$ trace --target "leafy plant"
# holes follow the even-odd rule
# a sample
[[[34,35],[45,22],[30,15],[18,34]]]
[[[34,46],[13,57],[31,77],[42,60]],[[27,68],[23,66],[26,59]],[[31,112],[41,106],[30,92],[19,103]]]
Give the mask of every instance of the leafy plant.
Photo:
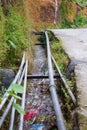
[[[0,6],[0,66],[1,68],[1,63],[5,60],[5,56],[7,52],[7,48],[5,46],[6,37],[5,32],[5,20],[6,22],[5,15],[4,17],[3,11],[1,7],[1,4]]]
[[[65,53],[63,49],[61,40],[57,40],[53,35],[51,38],[52,39],[53,36],[53,40],[51,40],[51,49],[52,54],[57,62],[57,63],[59,66],[62,72],[66,72],[65,71],[67,67],[67,65],[69,61],[68,57]]]
[[[14,108],[19,112],[19,113],[24,115],[25,113],[25,112],[19,104],[13,103]]]
[[[28,29],[26,22],[25,24],[25,20],[20,12],[17,8],[18,7],[10,7],[8,10],[8,14],[6,18],[7,18],[6,23],[6,31],[7,39],[7,43],[11,43],[6,45],[10,46],[9,47],[9,52],[7,54],[7,58],[9,63],[12,62],[10,63],[15,63],[15,60],[16,62],[18,57],[19,59],[21,55],[23,50],[27,48],[29,45],[28,31],[27,27]]]
[[[13,48],[16,49],[16,45],[10,40],[8,40],[8,41]]]
[[[87,17],[83,15],[83,12],[81,10],[78,14],[78,15],[75,19],[72,25],[70,26],[73,27],[82,27],[87,26]]]
[[[16,99],[22,100],[21,99],[21,97],[16,94],[22,94],[23,92],[23,87],[20,85],[16,84],[12,84],[11,86],[11,90],[7,91],[9,95],[15,98]],[[25,113],[25,112],[22,107],[18,104],[17,103],[13,103],[14,108],[19,112],[19,113],[24,115]]]
[[[13,65],[15,66],[17,63],[18,65],[18,63],[23,51],[24,50],[29,47],[29,35],[30,35],[28,30],[29,30],[30,26],[29,25],[29,29],[28,26],[28,25],[26,21],[21,7],[19,7],[23,5],[20,4],[18,5],[10,6],[6,6],[7,15],[5,15],[3,11],[4,10],[3,8],[5,7],[1,7],[1,4],[0,7],[0,68],[1,66],[5,67]]]

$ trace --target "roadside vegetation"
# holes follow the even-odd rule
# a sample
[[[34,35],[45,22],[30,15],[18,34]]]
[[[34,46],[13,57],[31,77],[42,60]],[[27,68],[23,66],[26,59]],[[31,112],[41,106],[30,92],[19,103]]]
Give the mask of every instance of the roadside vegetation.
[[[23,51],[24,50],[30,46],[30,42],[31,38],[29,29],[30,30],[33,29],[37,30],[41,30],[47,28],[72,28],[87,27],[87,20],[86,9],[83,9],[80,7],[79,6],[79,11],[76,11],[78,8],[76,4],[76,3],[80,6],[85,6],[83,7],[85,8],[87,5],[87,4],[86,0],[60,0],[59,3],[59,13],[58,17],[60,17],[57,25],[56,26],[52,24],[54,16],[55,4],[52,0],[46,1],[47,2],[43,1],[41,2],[40,0],[36,1],[27,0],[23,2],[19,2],[14,5],[5,5],[4,7],[0,5],[0,58],[0,67],[4,67],[8,66],[10,67],[14,66],[18,64]],[[47,10],[47,14],[46,12]]]
[[[21,8],[22,5],[21,4],[18,8],[17,5],[11,6],[10,5],[3,7],[2,8],[0,4],[0,67],[12,67],[18,64],[22,55],[23,51],[24,50],[29,47],[30,42],[29,39],[29,31],[28,24],[27,24],[25,19],[24,14]]]
[[[59,64],[60,70],[64,73],[66,70],[67,66],[69,62],[69,58],[68,57],[64,51],[62,46],[62,42],[61,39],[59,39],[55,38],[53,34],[50,32],[49,31],[49,35],[51,47],[51,51],[53,56],[57,62],[58,66]]]
[[[50,42],[51,52],[54,58],[62,73],[67,83],[67,85],[68,85],[75,96],[77,95],[76,85],[75,83],[74,72],[71,73],[70,78],[71,79],[67,79],[66,76],[66,71],[68,66],[70,62],[70,60],[68,56],[63,49],[62,44],[62,43],[61,39],[59,39],[55,38],[54,34],[53,33],[49,31],[48,33],[50,40]],[[58,85],[59,87],[57,88],[57,92],[59,96],[61,101],[64,105],[62,105],[62,108],[61,106],[63,113],[63,114],[66,120],[65,121],[65,125],[66,123],[67,130],[71,130],[73,127],[73,130],[76,126],[78,129],[78,116],[76,112],[74,115],[72,111],[75,111],[76,106],[74,106],[74,104],[72,102],[71,98],[69,94],[61,82],[61,79],[58,79]],[[73,115],[73,118],[70,116]],[[55,71],[56,73],[56,68]],[[54,67],[55,69],[55,66]]]
[[[87,0],[75,0],[75,2],[79,4],[79,5],[83,7],[87,7]]]
[[[24,2],[20,2],[20,1],[15,4],[11,5],[7,5],[3,6],[0,3],[0,69],[3,68],[10,68],[14,69],[15,67],[19,65],[23,51],[27,50],[26,51],[27,53],[27,57],[30,61],[29,66],[29,72],[31,72],[33,58],[32,54],[34,50],[34,43],[37,39],[32,36],[31,31],[32,30],[41,30],[47,28],[72,28],[87,27],[87,11],[85,7],[87,7],[87,0],[59,0],[59,10],[60,14],[57,16],[60,17],[56,26],[53,24],[54,18],[55,3],[51,0],[36,0],[38,1],[32,0],[25,0]],[[61,39],[56,39],[49,31],[49,36],[51,43],[51,48],[52,54],[57,62],[63,74],[65,74],[67,66],[69,62],[69,58],[68,57],[65,53],[62,46],[62,42]],[[62,88],[62,92],[64,96],[63,98],[65,105],[63,108],[64,111],[66,107],[66,111],[65,116],[71,121],[69,117],[71,115],[67,115],[68,110],[70,113],[68,114],[72,114],[71,111],[73,108],[73,104],[69,105],[70,101],[71,101],[69,96],[66,91]],[[68,83],[74,93],[75,80],[72,75],[70,82],[69,80]],[[10,90],[10,95],[14,96],[15,92],[15,90],[13,94]],[[42,36],[42,42],[45,42],[44,36]],[[14,107],[18,108],[18,105]],[[20,110],[21,108],[17,109]],[[68,125],[70,124],[65,123]]]
[[[87,7],[87,2],[84,0],[62,0],[60,7],[60,13],[61,17],[60,21],[58,25],[59,28],[76,28],[83,27],[87,27],[87,10],[86,5]],[[84,6],[85,7],[82,6],[83,4]]]

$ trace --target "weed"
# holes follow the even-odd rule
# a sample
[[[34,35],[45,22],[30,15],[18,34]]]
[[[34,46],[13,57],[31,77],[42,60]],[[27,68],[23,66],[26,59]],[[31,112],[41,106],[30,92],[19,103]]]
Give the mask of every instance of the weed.
[[[9,45],[9,52],[7,56],[8,62],[15,63],[17,56],[19,59],[21,55],[23,50],[27,48],[29,45],[28,36],[27,31],[28,31],[24,20],[22,16],[18,11],[16,7],[12,8],[14,7],[10,7],[9,12],[7,17],[6,28],[7,41],[8,47]],[[8,40],[12,41],[16,46],[16,49],[15,49],[9,44],[8,43]]]
[[[87,28],[87,17],[83,15],[83,12],[81,10],[78,14],[78,15],[74,20],[73,25],[72,23],[71,27],[85,27],[86,26]]]
[[[23,88],[24,90],[23,86],[16,84],[11,84],[11,90],[7,91],[7,92],[12,98],[13,96],[15,100],[16,99],[19,100],[17,99],[21,100],[21,97],[17,95],[19,94],[23,94]],[[18,104],[17,103],[13,103],[14,108],[19,112],[17,113],[23,114],[24,116],[25,112],[22,107]]]
[[[4,67],[8,66],[10,67],[14,65],[18,64],[18,63],[23,51],[24,50],[29,47],[29,31],[28,26],[26,22],[25,18],[21,12],[22,11],[21,8],[19,10],[18,8],[15,4],[14,6],[5,7],[7,8],[7,12],[8,12],[6,16],[4,14],[2,10],[2,8],[0,5],[0,58],[1,56],[0,60],[0,64],[1,68],[2,66]]]
[[[7,48],[5,44],[6,39],[5,34],[5,18],[0,4],[0,66],[1,68],[1,64],[5,59],[5,55],[7,52]]]
[[[51,48],[52,54],[57,62],[57,64],[58,64],[60,68],[63,73],[65,72],[69,61],[68,57],[65,53],[62,46],[61,40],[53,39],[55,40],[51,41]]]
[[[75,0],[75,3],[76,1],[79,5],[84,7],[87,6],[87,0]]]

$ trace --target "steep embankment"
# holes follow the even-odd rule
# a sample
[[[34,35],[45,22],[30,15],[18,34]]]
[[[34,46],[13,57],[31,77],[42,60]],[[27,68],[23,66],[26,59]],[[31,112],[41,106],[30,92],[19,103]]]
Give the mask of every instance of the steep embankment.
[[[45,28],[49,26],[51,24],[53,24],[55,17],[55,1],[53,0],[35,0],[37,1],[26,0],[25,3],[25,12],[26,10],[27,19],[32,18],[32,19],[34,23],[34,28],[37,29]]]
[[[38,30],[39,29],[46,28],[50,26],[51,27],[56,24],[58,29],[58,27],[61,27],[76,27],[77,25],[74,26],[72,26],[70,25],[78,24],[78,25],[79,26],[77,27],[82,26],[82,23],[81,25],[77,23],[79,20],[80,22],[81,23],[84,21],[84,17],[86,17],[87,15],[87,8],[85,7],[80,6],[80,4],[78,4],[74,1],[73,3],[71,0],[35,0],[37,1],[31,0],[33,1],[29,0],[26,0],[25,3],[25,8],[27,16],[27,19],[32,18],[32,19],[34,23],[33,27]],[[58,26],[59,22],[61,26]],[[63,26],[62,25],[63,22]],[[84,26],[84,23],[83,24]]]

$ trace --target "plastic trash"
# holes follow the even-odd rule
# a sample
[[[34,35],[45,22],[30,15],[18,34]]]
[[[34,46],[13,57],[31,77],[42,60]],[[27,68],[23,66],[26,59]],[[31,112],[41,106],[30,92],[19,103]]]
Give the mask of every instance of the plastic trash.
[[[38,115],[39,111],[38,109],[30,109],[29,112],[28,110],[24,116],[24,120],[27,120]]]
[[[30,130],[45,130],[44,127],[45,129],[45,125],[43,124],[35,124],[31,126]]]
[[[43,122],[45,120],[45,116],[40,116],[38,119],[38,121]]]

